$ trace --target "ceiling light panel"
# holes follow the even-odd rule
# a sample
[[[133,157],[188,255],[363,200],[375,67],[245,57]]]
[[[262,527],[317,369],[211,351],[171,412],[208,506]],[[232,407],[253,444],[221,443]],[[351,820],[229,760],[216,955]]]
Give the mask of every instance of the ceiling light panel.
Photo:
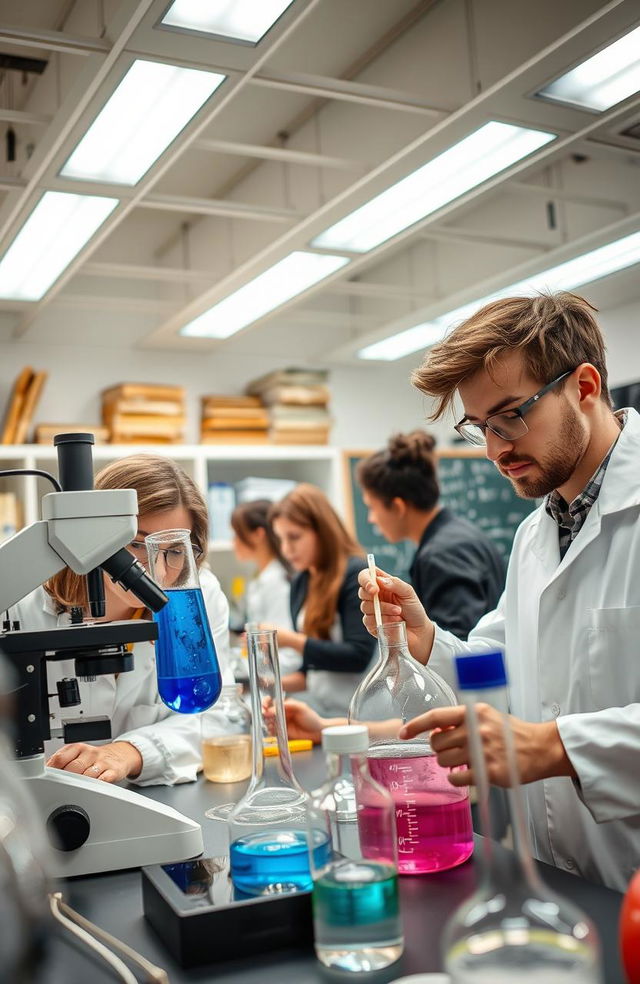
[[[137,59],[130,68],[61,170],[61,175],[68,178],[97,181],[132,186],[139,181],[227,77],[222,74]]]
[[[294,0],[175,0],[161,21],[164,26],[196,31],[230,39],[255,44],[259,42]]]
[[[541,90],[536,94],[544,98],[600,112],[607,110],[640,90],[640,26],[577,66]]]
[[[349,262],[345,257],[299,251],[295,251],[193,320],[180,330],[180,334],[191,337],[227,338],[327,277]]]
[[[79,195],[49,191],[44,194],[0,261],[0,297],[4,299],[39,301],[64,270],[119,203],[119,199]]]
[[[491,121],[342,219],[315,238],[312,245],[323,248],[365,252],[375,247],[529,155],[555,138],[555,134],[495,121]]]
[[[474,300],[428,322],[417,325],[367,346],[358,352],[358,357],[367,360],[393,361],[435,344],[443,339],[454,326],[461,323],[486,304],[510,296],[532,295],[544,291],[572,290],[634,265],[640,262],[640,232],[636,232],[522,280],[511,284],[486,296]]]

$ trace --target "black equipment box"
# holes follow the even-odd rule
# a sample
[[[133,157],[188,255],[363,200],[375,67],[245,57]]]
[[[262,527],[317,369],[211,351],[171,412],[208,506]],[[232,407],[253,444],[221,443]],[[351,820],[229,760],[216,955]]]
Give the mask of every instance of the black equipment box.
[[[143,907],[145,916],[165,946],[183,968],[265,953],[284,948],[309,950],[313,948],[311,892],[286,893],[256,898],[246,896],[234,889],[230,876],[229,857],[223,856],[142,868]]]

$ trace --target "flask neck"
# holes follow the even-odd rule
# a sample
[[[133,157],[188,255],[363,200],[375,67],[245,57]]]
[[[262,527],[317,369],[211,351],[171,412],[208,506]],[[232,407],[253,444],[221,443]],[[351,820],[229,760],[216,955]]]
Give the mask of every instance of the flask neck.
[[[368,771],[366,752],[361,752],[355,753],[351,752],[345,753],[328,752],[326,755],[326,762],[327,774],[330,781],[342,777],[353,778],[357,773],[361,773],[365,770]]]
[[[514,740],[506,708],[507,702],[506,688],[497,688],[490,691],[465,692],[463,696],[465,704],[471,756],[476,789],[481,831],[483,838],[482,865],[482,883],[507,890],[509,885],[526,883],[532,888],[539,888],[541,882],[534,864],[517,764]],[[502,796],[502,791],[494,793],[494,803],[490,797],[490,787],[475,706],[479,702],[489,703],[501,714],[503,741],[506,752],[509,785]],[[496,849],[496,837],[500,835],[499,825],[512,831],[513,851],[504,852]],[[494,814],[496,799],[502,824],[497,824]]]
[[[287,732],[280,675],[276,635],[275,630],[257,630],[247,632],[249,672],[252,716],[252,777],[247,795],[259,786],[287,786],[301,791],[293,772]],[[266,757],[264,753],[264,739],[273,741],[277,744],[278,754]]]

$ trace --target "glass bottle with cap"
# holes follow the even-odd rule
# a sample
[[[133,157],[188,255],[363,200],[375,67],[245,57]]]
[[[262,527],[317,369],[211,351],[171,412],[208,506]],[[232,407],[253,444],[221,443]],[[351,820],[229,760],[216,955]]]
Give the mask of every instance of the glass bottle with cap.
[[[312,795],[311,834],[324,829],[330,841],[331,852],[322,858],[312,852],[314,934],[317,957],[325,966],[342,971],[361,972],[381,969],[396,961],[404,949],[398,895],[394,804],[389,792],[372,779],[367,762],[369,742],[368,729],[363,726],[338,726],[323,729],[322,746],[326,754],[328,781]]]
[[[471,759],[480,810],[483,845],[478,862],[480,873],[478,889],[454,914],[447,926],[443,938],[444,962],[454,984],[514,984],[570,984],[601,984],[602,978],[598,938],[593,924],[575,905],[548,889],[541,879],[533,862],[518,773],[514,742],[507,713],[507,682],[502,652],[466,653],[455,658],[459,692],[464,701]],[[514,849],[508,852],[490,838],[493,832],[487,772],[476,708],[479,701],[492,705],[501,715],[509,778],[507,797]]]
[[[275,630],[249,629],[247,634],[252,712],[252,777],[246,793],[231,810],[228,817],[231,875],[235,891],[254,896],[310,890],[312,886],[308,841],[311,835],[313,842],[312,852],[318,866],[324,864],[329,853],[329,837],[324,829],[316,829],[310,835],[309,796],[298,784],[293,771],[288,743]],[[278,754],[267,758],[264,753],[263,732],[275,731]],[[273,729],[265,720],[264,709],[268,706],[272,714]]]
[[[252,771],[251,736],[251,713],[242,699],[242,686],[235,684],[223,686],[220,697],[214,708],[203,712],[201,720],[203,770],[206,780],[218,783],[232,783],[248,779]]]
[[[201,589],[189,530],[167,530],[145,536],[150,575],[167,595],[169,602],[153,616],[158,625],[158,639],[156,643],[156,664],[159,695],[165,704],[173,710],[182,713],[198,713],[213,705],[221,692],[222,680],[215,647]]]
[[[448,779],[451,770],[438,764],[427,734],[421,734],[410,740],[400,740],[397,736],[402,725],[431,709],[455,705],[457,700],[449,685],[435,672],[413,659],[408,648],[405,622],[393,622],[378,625],[380,659],[356,690],[349,708],[349,723],[377,722],[376,737],[371,737],[368,753],[371,776],[389,790],[395,803],[398,846],[398,867],[400,874],[422,874],[451,868],[464,862],[473,852],[473,836],[468,789],[453,787]]]

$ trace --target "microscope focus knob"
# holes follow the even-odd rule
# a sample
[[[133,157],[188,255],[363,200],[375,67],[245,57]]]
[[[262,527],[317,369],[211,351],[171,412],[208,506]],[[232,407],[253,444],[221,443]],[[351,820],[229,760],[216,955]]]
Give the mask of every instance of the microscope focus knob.
[[[60,851],[67,852],[75,850],[82,846],[89,837],[91,826],[89,815],[82,807],[70,804],[57,807],[48,817],[46,823],[48,835],[53,846]]]

